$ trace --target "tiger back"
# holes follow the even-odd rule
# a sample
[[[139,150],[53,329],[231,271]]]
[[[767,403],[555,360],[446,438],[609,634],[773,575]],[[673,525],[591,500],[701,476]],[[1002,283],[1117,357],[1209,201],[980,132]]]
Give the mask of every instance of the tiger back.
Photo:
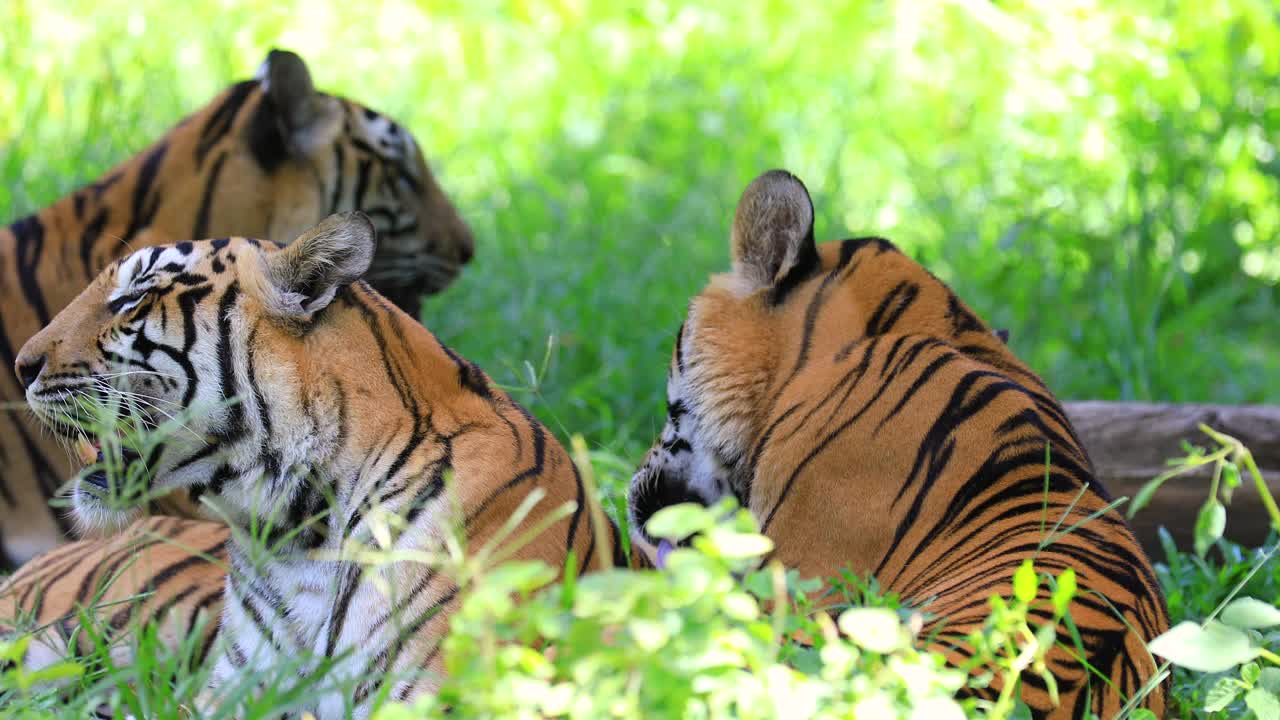
[[[294,53],[272,50],[256,79],[234,84],[146,150],[107,173],[103,178],[0,230],[0,292],[6,308],[0,319],[0,361],[11,367],[18,349],[116,258],[141,247],[186,239],[244,235],[285,243],[333,212],[358,209],[371,216],[382,237],[368,279],[387,297],[416,316],[420,295],[444,289],[474,252],[471,231],[436,182],[413,135],[390,118],[358,103],[316,91],[306,64]],[[65,516],[47,505],[70,476],[65,454],[17,408],[23,390],[7,372],[0,382],[0,402],[7,406],[0,422],[0,567],[16,565],[61,541],[71,529]],[[192,505],[177,497],[162,500],[159,508],[169,513],[192,514]]]
[[[924,634],[958,663],[972,655],[965,636],[983,626],[992,593],[1010,597],[1013,573],[1027,559],[1053,576],[1074,567],[1079,589],[1070,611],[1088,657],[1078,658],[1064,626],[1048,659],[1062,697],[1056,706],[1038,676],[1024,675],[1023,697],[1038,718],[1112,717],[1157,671],[1145,644],[1168,627],[1167,611],[1151,565],[1100,483],[1062,408],[1038,377],[944,284],[888,242],[877,238],[814,244],[812,203],[802,183],[788,173],[773,170],[751,183],[738,205],[731,233],[733,270],[717,277],[691,303],[668,370],[667,425],[629,487],[629,505],[635,542],[654,556],[654,543],[641,528],[659,508],[686,500],[709,504],[730,494],[751,511],[776,546],[770,557],[808,577],[833,577],[843,568],[877,578],[884,589],[920,604],[931,619]],[[1144,700],[1157,715],[1164,711],[1164,689],[1159,687]],[[1051,609],[1034,610],[1034,622],[1053,622]]]
[[[0,584],[0,638],[32,635],[27,652],[28,669],[38,669],[67,658],[92,652],[95,637],[109,643],[112,660],[118,668],[132,664],[136,630],[144,623],[155,623],[161,645],[174,652],[191,639],[194,662],[200,662],[211,647],[222,606],[229,528],[221,523],[166,517],[142,518],[111,538],[82,540],[66,544],[33,559]],[[92,619],[92,633],[78,632],[84,612]]]
[[[474,365],[438,341],[428,330],[361,281],[375,257],[375,232],[367,218],[355,213],[331,217],[282,248],[245,237],[181,243],[140,250],[106,268],[79,297],[24,346],[17,361],[29,404],[50,431],[79,446],[105,441],[84,436],[75,424],[86,403],[137,395],[194,409],[184,427],[141,455],[155,490],[182,490],[198,496],[231,527],[217,660],[205,707],[217,705],[226,686],[243,680],[288,683],[326,664],[326,689],[303,706],[321,719],[367,715],[386,678],[392,698],[410,698],[437,688],[443,668],[439,642],[462,595],[453,578],[411,555],[434,548],[455,528],[469,550],[509,542],[537,525],[544,530],[523,546],[501,546],[502,553],[563,569],[572,551],[580,569],[619,560],[621,541],[612,525],[588,513],[585,485],[565,450],[551,433]],[[122,526],[137,511],[113,504],[112,480],[95,471],[79,475],[72,498],[78,521],[102,530]],[[366,566],[348,554],[353,545],[399,554],[407,559]],[[138,406],[144,422],[160,421],[154,405]]]

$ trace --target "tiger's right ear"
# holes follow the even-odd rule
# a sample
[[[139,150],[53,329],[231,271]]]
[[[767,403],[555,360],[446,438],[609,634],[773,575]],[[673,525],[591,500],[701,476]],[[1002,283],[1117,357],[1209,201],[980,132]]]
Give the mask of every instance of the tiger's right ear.
[[[267,286],[265,302],[269,313],[285,319],[309,321],[312,315],[329,304],[339,289],[360,279],[370,268],[376,247],[376,233],[370,218],[359,212],[333,214],[282,249],[267,255],[265,259]]]
[[[814,235],[814,210],[808,191],[798,178],[785,170],[772,170],[756,178],[745,190],[737,207],[731,232],[731,249],[734,273],[749,292],[770,288],[776,301],[795,284],[807,278],[819,265]]]
[[[316,91],[308,67],[301,57],[291,51],[272,49],[258,70],[257,77],[265,96],[250,121],[247,129],[250,148],[262,167],[270,172],[291,154],[306,153],[319,144],[329,142],[341,129],[342,112],[333,98]]]

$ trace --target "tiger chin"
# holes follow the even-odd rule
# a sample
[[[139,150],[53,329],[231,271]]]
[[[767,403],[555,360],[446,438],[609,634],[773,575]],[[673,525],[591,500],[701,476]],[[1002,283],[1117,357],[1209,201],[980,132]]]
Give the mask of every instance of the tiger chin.
[[[358,213],[332,216],[284,247],[245,238],[187,242],[140,250],[109,266],[86,290],[23,347],[17,359],[30,405],[47,421],[102,393],[145,396],[142,421],[159,424],[163,408],[189,410],[180,431],[164,436],[146,458],[152,490],[184,489],[231,526],[218,659],[202,706],[216,706],[230,685],[252,677],[285,684],[330,660],[326,685],[349,690],[319,693],[304,709],[320,718],[365,717],[385,678],[391,698],[406,699],[436,689],[443,668],[439,645],[460,590],[445,574],[408,560],[369,568],[343,556],[353,542],[368,546],[387,538],[377,530],[381,517],[399,516],[404,530],[392,534],[388,551],[434,548],[450,528],[462,528],[469,547],[481,547],[497,533],[532,492],[543,493],[523,524],[549,522],[548,529],[514,554],[562,569],[571,550],[581,567],[619,555],[616,528],[598,530],[613,547],[597,547],[589,513],[581,505],[585,489],[565,450],[548,431],[484,374],[362,281],[376,253],[375,230],[367,218]],[[77,493],[75,510],[87,523],[119,522],[93,493]],[[552,522],[547,516],[570,502],[579,506]]]
[[[813,205],[803,182],[785,171],[771,171],[754,180],[743,193],[730,230],[731,272],[715,276],[691,302],[668,368],[666,427],[630,483],[628,498],[633,543],[656,563],[664,548],[643,530],[653,512],[677,501],[711,503],[730,494],[752,513],[775,546],[770,556],[807,577],[831,578],[844,568],[877,578],[885,590],[921,603],[935,618],[924,632],[953,662],[967,659],[966,633],[982,627],[992,593],[1010,596],[1013,572],[1029,557],[1041,573],[1075,568],[1079,589],[1070,611],[1098,676],[1060,646],[1048,655],[1061,695],[1056,705],[1037,677],[1023,683],[1022,696],[1037,718],[1113,717],[1158,670],[1145,645],[1168,627],[1167,609],[1150,563],[1100,483],[1061,406],[1040,379],[948,287],[885,240],[871,237],[816,244]],[[1159,685],[1142,703],[1158,715],[1164,713],[1166,685]],[[1041,548],[1047,527],[1080,527]],[[977,694],[993,696],[998,684]]]

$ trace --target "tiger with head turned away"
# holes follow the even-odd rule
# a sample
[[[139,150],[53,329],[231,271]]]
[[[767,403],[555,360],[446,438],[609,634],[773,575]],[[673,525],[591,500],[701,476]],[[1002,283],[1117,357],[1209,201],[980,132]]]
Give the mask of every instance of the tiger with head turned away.
[[[371,218],[382,237],[367,279],[394,303],[416,316],[420,295],[444,289],[473,254],[472,233],[436,182],[411,134],[391,119],[358,103],[316,91],[306,64],[294,53],[275,50],[268,55],[256,79],[234,84],[147,149],[106,174],[103,178],[0,230],[0,293],[8,297],[0,322],[0,358],[11,367],[18,348],[73,299],[105,267],[128,252],[142,247],[188,239],[241,235],[284,243],[336,211],[361,210]],[[72,529],[63,514],[48,505],[70,475],[64,453],[19,408],[23,388],[6,372],[0,382],[0,400],[7,408],[0,420],[0,568],[15,565],[59,543]],[[194,509],[178,495],[157,500],[159,511],[189,515]]]
[[[788,172],[772,171],[751,182],[739,202],[731,229],[732,270],[714,277],[692,302],[677,338],[668,374],[666,427],[631,482],[628,497],[634,543],[655,559],[664,546],[643,533],[644,524],[659,508],[684,501],[711,504],[728,495],[752,513],[775,546],[770,557],[808,577],[832,578],[844,568],[876,578],[885,590],[921,604],[930,645],[960,664],[973,655],[965,637],[985,623],[990,595],[1010,596],[1014,572],[1029,557],[1038,571],[1057,575],[1073,567],[1079,587],[1069,613],[1079,631],[1084,658],[1069,639],[1057,645],[1046,658],[1061,695],[1057,705],[1040,676],[1025,674],[1020,695],[1038,718],[1112,717],[1156,675],[1146,643],[1168,628],[1167,611],[1151,565],[1102,486],[1060,405],[1039,378],[944,284],[885,240],[872,238],[815,244],[813,204],[803,184]],[[1163,712],[1165,687],[1156,687],[1143,702],[1158,715]],[[1033,622],[1052,622],[1052,610],[1033,610]],[[1049,539],[1054,527],[1074,530]],[[1072,636],[1060,625],[1058,638]]]
[[[326,688],[303,707],[321,718],[364,717],[383,690],[392,698],[410,698],[438,687],[442,659],[438,643],[459,600],[459,589],[448,576],[412,559],[370,566],[346,558],[353,544],[400,553],[434,547],[450,532],[459,532],[468,548],[482,548],[515,519],[522,503],[537,501],[511,536],[545,525],[529,544],[502,548],[513,557],[564,567],[571,550],[581,567],[619,562],[620,534],[607,522],[593,523],[582,478],[555,437],[474,365],[439,342],[433,334],[362,281],[377,257],[374,226],[361,214],[334,215],[282,248],[242,237],[143,248],[111,264],[17,356],[29,405],[50,431],[92,458],[92,442],[78,430],[87,405],[143,394],[157,402],[139,407],[143,422],[164,422],[156,406],[190,408],[183,431],[166,435],[143,456],[154,489],[181,489],[199,498],[228,523],[225,590],[217,657],[205,704],[216,705],[236,682],[273,676],[273,668],[297,667],[277,683],[325,668]],[[129,520],[91,474],[81,474],[72,497],[77,520],[95,528],[117,528]],[[145,614],[177,595],[163,584],[164,560],[149,560],[158,594]],[[215,557],[217,537],[202,534],[181,544]],[[110,567],[82,574],[81,584],[93,585]],[[49,552],[36,566],[56,566],[62,548]]]

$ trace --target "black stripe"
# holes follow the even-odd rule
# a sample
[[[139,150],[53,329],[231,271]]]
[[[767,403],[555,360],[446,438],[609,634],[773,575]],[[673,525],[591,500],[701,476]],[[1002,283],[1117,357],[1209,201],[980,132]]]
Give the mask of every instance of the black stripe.
[[[160,192],[152,194],[161,164],[168,150],[168,144],[162,141],[143,159],[133,191],[130,222],[121,239],[121,244],[126,244],[140,232],[150,225],[153,220],[160,203]]]
[[[201,200],[192,234],[192,239],[202,239],[208,237],[208,222],[211,204],[215,188],[219,180],[220,173],[228,154],[224,152],[218,156],[209,172],[202,194]]]
[[[17,270],[18,280],[27,303],[35,312],[42,327],[49,324],[50,317],[43,293],[39,285],[38,267],[44,247],[45,229],[41,221],[33,215],[21,219],[11,225],[10,230],[15,237]]]
[[[195,152],[196,166],[202,165],[205,155],[231,130],[235,117],[254,89],[260,84],[252,79],[233,85],[227,93],[226,98],[210,115],[201,131]]]
[[[108,218],[108,209],[101,209],[84,228],[80,240],[80,257],[85,277],[91,281],[98,274],[99,270],[93,262],[92,251],[102,233]]]
[[[915,300],[920,290],[918,285],[903,280],[891,290],[883,299],[867,323],[865,334],[870,336],[884,334],[890,331],[896,323]]]
[[[353,207],[360,208],[364,206],[364,201],[369,182],[369,177],[372,166],[372,159],[360,158],[357,164],[358,172],[353,201]]]
[[[330,213],[336,213],[340,206],[344,187],[345,171],[345,152],[341,143],[334,143],[335,184],[332,193],[330,205]]]

